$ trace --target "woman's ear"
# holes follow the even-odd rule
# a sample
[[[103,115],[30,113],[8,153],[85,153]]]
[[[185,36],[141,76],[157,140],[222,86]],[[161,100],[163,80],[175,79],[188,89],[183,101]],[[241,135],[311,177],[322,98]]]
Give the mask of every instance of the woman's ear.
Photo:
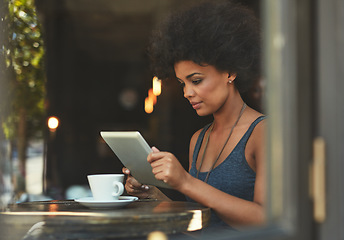
[[[231,84],[236,78],[237,74],[235,73],[228,73],[228,83]]]

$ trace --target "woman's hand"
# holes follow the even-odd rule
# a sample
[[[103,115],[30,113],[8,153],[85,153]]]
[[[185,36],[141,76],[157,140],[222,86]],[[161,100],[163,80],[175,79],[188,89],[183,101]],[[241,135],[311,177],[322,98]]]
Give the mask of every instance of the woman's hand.
[[[168,152],[160,152],[156,147],[152,147],[153,152],[148,155],[147,160],[152,166],[152,171],[156,179],[161,180],[168,184],[172,187],[178,190],[185,181],[189,174],[185,170],[176,157],[172,154]]]
[[[168,197],[157,188],[154,186],[141,184],[130,174],[130,170],[126,168],[122,168],[122,172],[127,175],[127,179],[125,184],[125,188],[128,194],[131,195],[138,197],[141,199],[154,199],[167,201],[171,201]]]
[[[140,183],[130,174],[130,170],[124,167],[122,170],[123,173],[127,175],[126,183],[125,184],[125,188],[128,194],[139,197],[140,198],[150,198],[150,191],[152,187],[153,186],[144,185]]]

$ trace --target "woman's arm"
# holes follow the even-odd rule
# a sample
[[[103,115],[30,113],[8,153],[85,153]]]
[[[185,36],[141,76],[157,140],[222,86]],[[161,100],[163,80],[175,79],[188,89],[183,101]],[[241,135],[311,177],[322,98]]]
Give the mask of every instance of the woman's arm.
[[[265,211],[264,207],[265,199],[265,183],[264,148],[265,144],[262,140],[264,135],[264,129],[263,124],[258,124],[251,136],[247,145],[251,152],[247,158],[254,158],[256,177],[254,196],[254,200],[250,201],[244,200],[230,195],[219,190],[200,180],[193,177],[181,167],[179,162],[172,153],[164,152],[160,152],[156,151],[148,156],[148,160],[151,164],[153,168],[153,172],[157,179],[165,181],[177,190],[203,205],[209,207],[213,210],[228,224],[234,227],[238,227],[244,225],[255,225],[265,223]],[[198,134],[195,134],[190,142],[190,166],[192,161],[192,155]]]
[[[233,227],[237,227],[245,225],[258,225],[264,223],[265,219],[265,212],[264,207],[262,202],[257,199],[255,190],[255,199],[253,202],[245,200],[232,196],[217,189],[205,183],[204,182],[189,175],[189,176],[184,183],[177,190],[187,195],[194,200],[199,203],[210,208],[217,213],[219,217],[228,224]]]

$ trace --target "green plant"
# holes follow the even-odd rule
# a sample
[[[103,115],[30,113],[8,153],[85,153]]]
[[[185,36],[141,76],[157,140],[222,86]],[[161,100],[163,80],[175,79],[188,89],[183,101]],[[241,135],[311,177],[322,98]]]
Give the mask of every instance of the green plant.
[[[35,6],[33,0],[3,0],[1,5],[1,17],[2,25],[1,52],[2,64],[1,68],[2,74],[0,81],[2,87],[0,101],[0,121],[6,138],[13,143],[16,147],[20,164],[20,170],[24,176],[25,170],[26,151],[28,140],[33,137],[41,136],[44,124],[45,74],[44,76],[43,61],[44,53],[42,32],[37,18]]]

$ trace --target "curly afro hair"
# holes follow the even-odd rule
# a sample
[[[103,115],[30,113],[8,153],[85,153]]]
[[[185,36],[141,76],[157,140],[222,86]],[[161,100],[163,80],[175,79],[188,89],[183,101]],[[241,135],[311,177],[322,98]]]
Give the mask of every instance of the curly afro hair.
[[[237,78],[234,82],[240,93],[244,92],[250,87],[250,83],[259,77],[260,67],[260,32],[259,23],[253,12],[240,4],[229,1],[216,1],[212,0],[201,4],[184,11],[171,16],[164,22],[160,26],[157,30],[153,32],[148,50],[148,54],[151,60],[151,64],[154,75],[161,79],[175,79],[174,64],[183,60],[190,60],[200,65],[211,65],[220,71],[224,71],[237,74]]]

